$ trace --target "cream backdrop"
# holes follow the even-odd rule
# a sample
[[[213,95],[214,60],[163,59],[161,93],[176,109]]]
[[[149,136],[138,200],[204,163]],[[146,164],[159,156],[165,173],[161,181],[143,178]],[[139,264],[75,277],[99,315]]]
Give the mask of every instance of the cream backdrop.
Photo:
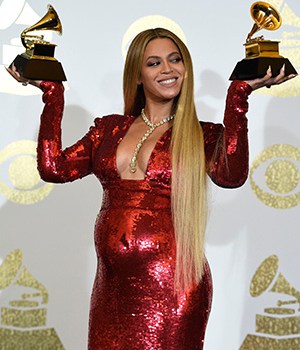
[[[93,176],[65,185],[44,184],[35,170],[35,144],[42,105],[40,93],[36,89],[15,83],[4,69],[22,49],[18,36],[23,29],[35,23],[46,11],[47,0],[0,0],[0,99],[1,103],[0,174],[0,310],[0,349],[22,349],[22,342],[29,342],[31,349],[53,349],[81,350],[86,349],[89,301],[96,265],[93,241],[93,226],[101,201],[101,187]],[[284,86],[276,87],[251,95],[249,112],[250,158],[251,169],[247,183],[241,189],[227,190],[211,185],[211,204],[207,242],[207,255],[212,268],[214,283],[214,301],[207,332],[205,350],[267,349],[300,350],[300,274],[299,270],[300,158],[300,77]],[[236,62],[244,57],[243,43],[252,26],[249,10],[251,4],[250,0],[212,1],[177,0],[151,1],[61,1],[53,0],[52,4],[59,14],[63,25],[63,36],[48,32],[47,38],[57,43],[56,56],[63,64],[68,79],[63,127],[63,142],[65,146],[71,144],[85,133],[96,115],[122,112],[122,79],[123,55],[132,36],[147,26],[167,25],[184,35],[193,58],[195,74],[195,98],[200,119],[221,122],[222,118],[228,78]],[[298,0],[272,0],[283,15],[283,25],[277,32],[263,32],[266,38],[281,40],[281,51],[300,69],[300,5]]]

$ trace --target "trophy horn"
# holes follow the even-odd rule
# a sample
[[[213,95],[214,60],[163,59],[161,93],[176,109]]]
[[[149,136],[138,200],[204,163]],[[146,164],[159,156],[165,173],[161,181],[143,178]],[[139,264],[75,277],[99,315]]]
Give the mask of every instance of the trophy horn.
[[[41,296],[42,298],[41,304],[47,304],[48,300],[48,293],[46,288],[29,272],[25,266],[22,266],[23,255],[21,249],[16,249],[9,254],[4,260],[0,267],[0,290],[6,288],[11,285],[15,285],[22,286],[38,290],[38,293],[28,294],[24,294],[23,299],[31,298],[33,296]]]
[[[38,39],[38,41],[43,40],[43,36],[39,36],[29,35],[26,33],[39,30],[51,30],[56,31],[60,34],[62,34],[62,25],[58,15],[53,6],[49,4],[47,13],[35,24],[25,29],[21,34],[21,39],[22,43],[25,48],[31,48],[30,41],[28,38]]]
[[[254,34],[258,31],[262,29],[271,30],[276,30],[280,27],[282,23],[282,19],[280,14],[275,7],[268,3],[264,2],[256,2],[252,4],[250,10],[251,16],[255,22],[252,28],[247,37],[246,41],[249,42]]]
[[[285,304],[289,304],[300,303],[300,292],[291,285],[282,274],[278,272],[279,261],[277,256],[273,255],[264,260],[257,270],[251,282],[250,291],[251,296],[256,297],[260,295],[267,290],[270,292],[284,294],[292,296],[296,299],[295,300],[285,301],[278,301],[278,306],[281,306]]]

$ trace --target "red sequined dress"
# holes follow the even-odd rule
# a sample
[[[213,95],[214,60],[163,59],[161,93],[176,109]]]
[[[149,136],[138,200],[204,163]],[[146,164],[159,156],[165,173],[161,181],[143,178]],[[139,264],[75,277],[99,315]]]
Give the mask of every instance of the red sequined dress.
[[[60,83],[42,82],[43,98],[45,105],[42,115],[38,143],[38,166],[41,176],[45,181],[56,182],[72,181],[92,173],[96,175],[103,187],[103,203],[95,225],[95,242],[98,264],[91,300],[88,350],[203,350],[204,335],[211,307],[212,285],[210,270],[207,263],[202,282],[194,289],[183,295],[174,295],[173,290],[174,282],[175,244],[170,205],[171,167],[169,149],[172,129],[167,130],[157,142],[149,160],[144,180],[124,180],[120,178],[116,166],[116,152],[118,145],[134,121],[134,117],[128,116],[112,115],[96,119],[95,124],[84,137],[72,146],[64,150],[61,149],[61,121],[64,107],[63,88]],[[248,108],[247,98],[252,88],[244,82],[235,81],[231,84],[228,93],[224,121],[224,125],[205,122],[201,123],[205,138],[205,149],[209,175],[216,184],[225,187],[238,187],[246,180],[248,171],[247,121],[245,114]]]

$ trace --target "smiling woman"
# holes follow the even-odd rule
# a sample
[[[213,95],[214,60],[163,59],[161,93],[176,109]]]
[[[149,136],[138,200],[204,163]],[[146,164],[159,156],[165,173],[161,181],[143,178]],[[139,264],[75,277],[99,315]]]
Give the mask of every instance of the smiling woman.
[[[137,84],[142,89],[145,101],[145,105],[141,114],[142,118],[137,118],[126,135],[125,139],[118,148],[117,157],[117,166],[121,177],[129,179],[140,179],[144,178],[149,158],[152,151],[156,143],[160,137],[172,124],[173,117],[171,114],[173,109],[174,99],[179,95],[184,77],[185,69],[179,50],[173,41],[167,38],[158,38],[150,41],[145,50],[142,60],[139,77]],[[128,164],[133,163],[129,153],[133,154],[134,162],[137,166],[133,169],[128,167]],[[142,143],[144,147],[140,150]],[[138,153],[139,157],[135,159]]]
[[[143,84],[143,88],[146,99],[146,103],[145,110],[153,120],[153,122],[157,122],[160,118],[155,111],[148,111],[148,105],[152,106],[156,101],[159,103],[164,101],[167,106],[167,102],[171,102],[171,107],[172,105],[173,99],[179,95],[184,77],[185,69],[179,50],[172,40],[165,38],[158,38],[149,42],[144,53],[139,83]]]
[[[168,30],[158,28],[144,31],[136,36],[129,48],[124,70],[124,115],[111,115],[96,119],[95,124],[84,137],[71,147],[61,150],[61,122],[64,108],[63,87],[60,83],[47,81],[30,83],[40,86],[44,93],[43,98],[45,105],[42,115],[38,141],[38,168],[43,179],[50,182],[63,182],[72,181],[92,173],[96,175],[103,187],[103,203],[95,225],[95,242],[98,260],[98,266],[91,300],[88,350],[199,350],[203,349],[205,331],[211,306],[212,284],[209,266],[204,255],[204,238],[206,218],[206,180],[207,174],[221,187],[240,187],[247,178],[248,163],[247,121],[245,114],[248,108],[247,98],[254,88],[283,82],[284,72],[274,79],[269,75],[251,82],[234,81],[229,88],[223,125],[198,121],[194,103],[192,62],[187,48],[178,37]],[[8,71],[20,82],[25,81],[15,69]]]

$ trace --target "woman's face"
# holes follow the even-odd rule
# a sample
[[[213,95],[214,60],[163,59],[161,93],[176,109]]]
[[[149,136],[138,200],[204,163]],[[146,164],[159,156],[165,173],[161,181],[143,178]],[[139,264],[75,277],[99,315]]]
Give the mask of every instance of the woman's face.
[[[158,38],[150,41],[146,47],[143,57],[140,80],[139,81],[143,86],[146,102],[152,101],[159,102],[164,102],[172,100],[179,95],[184,77],[185,69],[179,50],[173,41],[167,38]]]

